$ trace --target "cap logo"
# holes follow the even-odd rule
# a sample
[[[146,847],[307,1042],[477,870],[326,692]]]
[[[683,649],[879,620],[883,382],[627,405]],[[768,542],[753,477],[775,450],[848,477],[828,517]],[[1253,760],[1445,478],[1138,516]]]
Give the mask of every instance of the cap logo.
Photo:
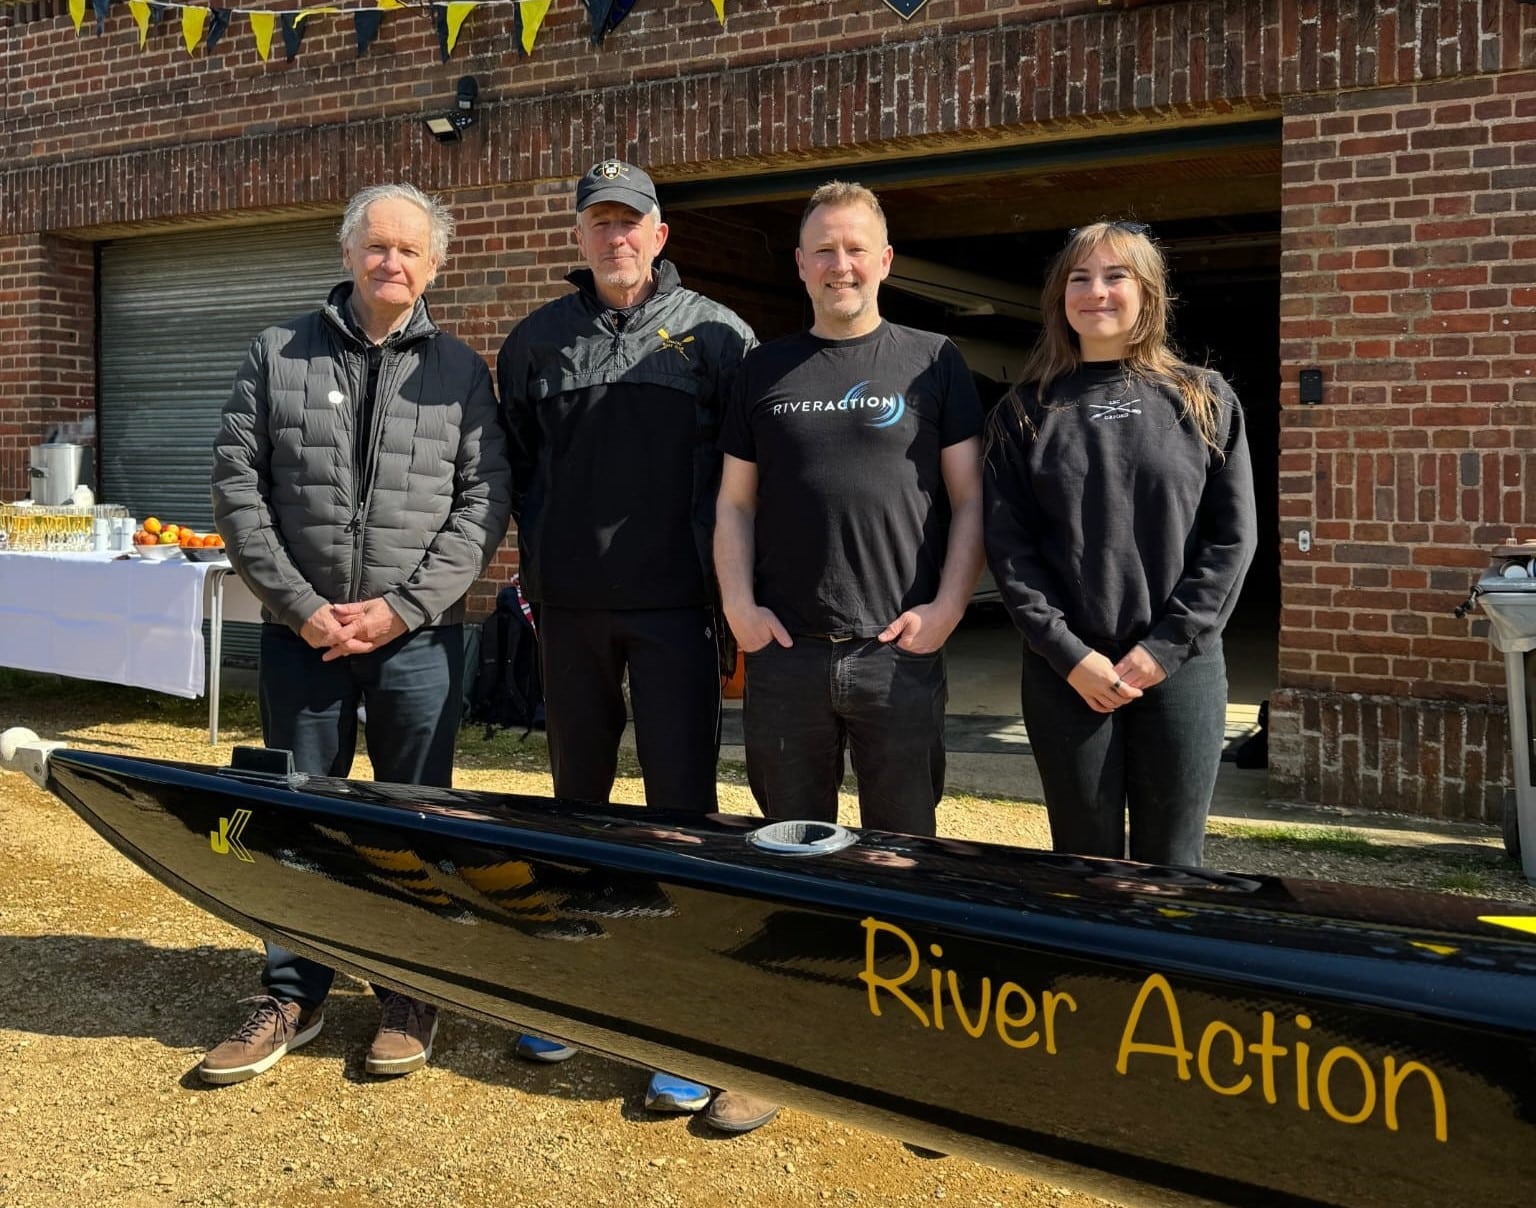
[[[605,161],[595,168],[596,174],[607,180],[614,180],[627,174],[626,166],[617,161]]]

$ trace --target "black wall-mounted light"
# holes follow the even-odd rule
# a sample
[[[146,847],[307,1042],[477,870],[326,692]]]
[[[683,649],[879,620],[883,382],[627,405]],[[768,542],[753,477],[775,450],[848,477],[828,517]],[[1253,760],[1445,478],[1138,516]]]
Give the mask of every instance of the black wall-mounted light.
[[[458,81],[454,108],[445,114],[425,117],[422,121],[428,131],[440,142],[459,141],[463,131],[476,123],[477,117],[474,110],[478,93],[478,85],[474,76],[464,76]]]

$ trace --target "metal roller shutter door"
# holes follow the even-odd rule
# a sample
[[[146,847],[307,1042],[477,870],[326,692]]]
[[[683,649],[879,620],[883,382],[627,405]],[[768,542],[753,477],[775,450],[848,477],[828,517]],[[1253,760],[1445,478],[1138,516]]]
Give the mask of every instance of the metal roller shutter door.
[[[99,400],[98,447],[102,501],[125,504],[138,519],[153,515],[207,529],[211,524],[209,489],[213,442],[223,404],[252,337],[263,328],[316,307],[343,274],[336,238],[336,219],[274,225],[230,228],[108,242],[100,246]],[[256,626],[227,625],[224,662],[255,664]]]

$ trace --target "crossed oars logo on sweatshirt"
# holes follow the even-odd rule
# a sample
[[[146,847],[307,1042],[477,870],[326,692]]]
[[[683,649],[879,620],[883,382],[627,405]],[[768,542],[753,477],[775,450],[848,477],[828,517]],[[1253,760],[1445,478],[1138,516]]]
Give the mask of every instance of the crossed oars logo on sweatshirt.
[[[690,334],[677,339],[672,338],[665,328],[658,328],[656,333],[664,347],[678,352],[683,357],[685,361],[690,360],[685,346],[694,342],[694,337]]]

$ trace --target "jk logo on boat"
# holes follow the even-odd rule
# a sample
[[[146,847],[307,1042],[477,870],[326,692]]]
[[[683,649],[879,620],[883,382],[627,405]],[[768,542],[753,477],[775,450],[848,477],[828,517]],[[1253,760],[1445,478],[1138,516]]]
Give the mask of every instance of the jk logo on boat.
[[[210,847],[216,854],[225,855],[233,851],[237,859],[254,864],[254,859],[240,841],[240,837],[251,816],[251,810],[242,808],[236,811],[232,818],[220,817],[218,830],[209,832]]]

